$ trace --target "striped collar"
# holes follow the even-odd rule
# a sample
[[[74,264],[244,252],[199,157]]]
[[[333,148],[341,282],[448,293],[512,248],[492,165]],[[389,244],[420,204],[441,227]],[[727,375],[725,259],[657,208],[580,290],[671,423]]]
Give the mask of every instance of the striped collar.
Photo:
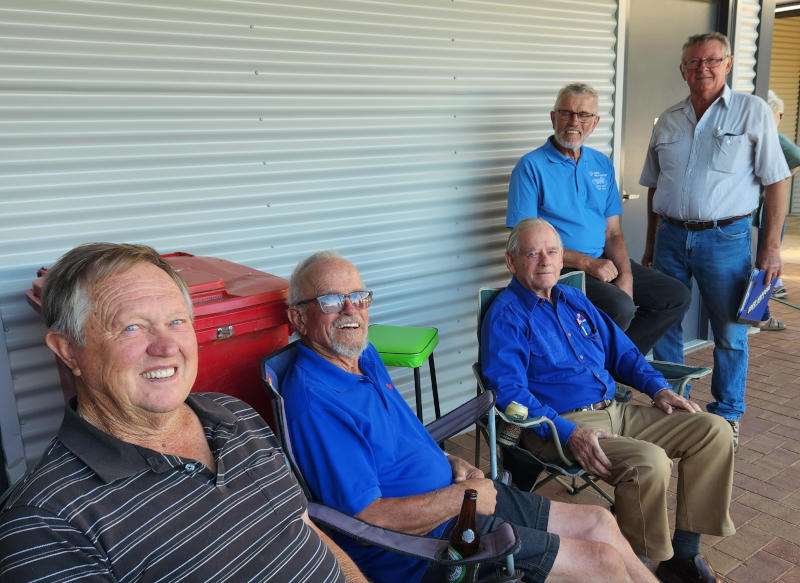
[[[79,458],[101,478],[107,483],[132,476],[143,471],[153,471],[161,473],[171,470],[172,466],[166,462],[163,455],[159,452],[120,440],[94,426],[79,416],[76,411],[77,401],[74,397],[65,408],[65,414],[57,437],[73,454]],[[232,430],[237,422],[233,413],[204,394],[190,394],[186,402],[197,414],[206,433],[221,425]]]

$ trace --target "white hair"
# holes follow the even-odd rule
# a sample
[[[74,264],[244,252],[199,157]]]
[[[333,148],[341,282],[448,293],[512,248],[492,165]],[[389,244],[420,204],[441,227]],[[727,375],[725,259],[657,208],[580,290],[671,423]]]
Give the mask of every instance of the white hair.
[[[774,91],[770,89],[768,92],[767,102],[773,112],[780,114],[784,113],[784,101],[778,97]]]
[[[559,234],[552,224],[541,218],[530,218],[522,221],[513,228],[508,238],[506,250],[510,255],[516,255],[519,251],[519,237],[522,231],[530,229],[539,226],[545,226],[551,230],[554,234],[559,248],[564,248]]]

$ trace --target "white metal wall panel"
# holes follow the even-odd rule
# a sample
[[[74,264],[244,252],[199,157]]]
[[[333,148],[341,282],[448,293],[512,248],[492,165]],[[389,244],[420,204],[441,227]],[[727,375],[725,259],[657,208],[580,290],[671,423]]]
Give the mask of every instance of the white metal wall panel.
[[[784,101],[785,107],[784,116],[778,129],[785,135],[796,140],[800,139],[800,129],[798,125],[800,93],[800,16],[784,18],[776,18],[773,36],[773,44],[770,68],[770,88]],[[800,214],[800,178],[794,177],[792,183],[791,214]]]
[[[755,91],[756,59],[760,4],[760,0],[736,0],[736,21],[734,39],[734,64],[732,74],[732,88],[737,91],[751,93]]]
[[[558,87],[572,80],[589,81],[600,91],[602,122],[589,143],[610,154],[612,141],[616,2],[609,0],[396,0],[305,0],[301,2],[226,0],[5,0],[0,10],[0,299],[28,459],[36,458],[59,423],[61,405],[53,359],[41,342],[42,328],[22,297],[37,267],[49,264],[74,244],[96,240],[147,242],[161,250],[220,256],[287,277],[297,260],[316,250],[333,247],[354,261],[376,293],[372,321],[438,327],[442,340],[435,357],[446,411],[466,399],[474,391],[469,364],[476,358],[475,312],[478,287],[506,281],[503,253],[507,179],[518,156],[542,143],[550,131],[548,113]],[[411,398],[410,373],[394,370],[407,398]],[[431,409],[424,375],[427,414]]]

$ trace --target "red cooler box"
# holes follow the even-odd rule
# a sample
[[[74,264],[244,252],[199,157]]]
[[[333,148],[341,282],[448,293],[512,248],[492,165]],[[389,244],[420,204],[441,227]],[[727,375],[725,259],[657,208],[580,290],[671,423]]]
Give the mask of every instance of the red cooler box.
[[[163,255],[187,284],[192,298],[195,318],[194,325],[199,347],[198,375],[192,392],[209,391],[225,393],[238,397],[253,406],[273,428],[274,424],[270,399],[260,380],[260,360],[266,355],[286,345],[288,341],[289,329],[286,313],[286,303],[288,282],[284,279],[228,261],[211,257],[198,257],[187,253],[178,252]],[[28,302],[41,314],[41,293],[47,269],[42,268],[27,295]],[[74,380],[70,371],[59,361],[59,373],[62,387],[67,398],[74,396]]]

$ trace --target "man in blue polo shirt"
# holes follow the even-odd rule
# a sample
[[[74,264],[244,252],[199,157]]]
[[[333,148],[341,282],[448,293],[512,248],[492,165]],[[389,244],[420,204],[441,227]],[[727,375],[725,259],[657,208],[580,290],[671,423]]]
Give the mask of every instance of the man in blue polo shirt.
[[[528,219],[515,226],[508,240],[506,263],[514,278],[492,303],[482,323],[480,352],[483,375],[496,391],[498,407],[505,408],[512,400],[528,407],[530,417],[545,416],[552,420],[564,449],[586,470],[615,486],[615,506],[619,526],[637,553],[661,564],[656,573],[663,581],[686,581],[715,582],[714,572],[699,554],[700,533],[725,536],[735,533],[729,514],[733,469],[733,446],[729,425],[718,416],[700,412],[700,406],[672,392],[663,376],[654,370],[619,327],[577,290],[556,284],[562,265],[563,249],[555,229],[543,219]],[[556,459],[556,447],[547,428],[522,433],[522,445],[539,456]],[[676,528],[671,544],[666,503],[673,458],[679,458]],[[617,380],[639,389],[654,401],[650,407],[614,401]]]
[[[516,566],[524,572],[524,582],[542,582],[549,576],[560,581],[586,581],[586,571],[599,574],[594,581],[623,582],[654,582],[653,576],[636,557],[609,513],[600,507],[560,504],[486,479],[481,471],[463,460],[441,452],[398,392],[374,348],[366,340],[372,292],[365,289],[358,271],[351,263],[330,252],[320,252],[300,263],[293,273],[289,289],[289,319],[303,340],[293,368],[286,376],[283,387],[289,430],[299,466],[314,496],[330,506],[379,526],[407,533],[446,537],[468,488],[477,490],[478,528],[487,533],[501,520],[513,523],[523,544],[516,555]],[[445,574],[423,561],[357,543],[340,535],[336,539],[372,581],[394,583],[441,582]]]
[[[522,157],[512,172],[509,185],[506,227],[512,228],[523,219],[540,217],[551,223],[558,231],[565,247],[564,258],[565,271],[581,270],[587,273],[586,288],[588,297],[623,329],[642,353],[646,354],[669,327],[681,320],[689,305],[691,297],[689,288],[675,279],[630,260],[620,224],[622,208],[612,163],[606,155],[583,144],[598,124],[598,95],[592,87],[583,83],[571,83],[560,90],[550,115],[554,133],[542,146]]]

